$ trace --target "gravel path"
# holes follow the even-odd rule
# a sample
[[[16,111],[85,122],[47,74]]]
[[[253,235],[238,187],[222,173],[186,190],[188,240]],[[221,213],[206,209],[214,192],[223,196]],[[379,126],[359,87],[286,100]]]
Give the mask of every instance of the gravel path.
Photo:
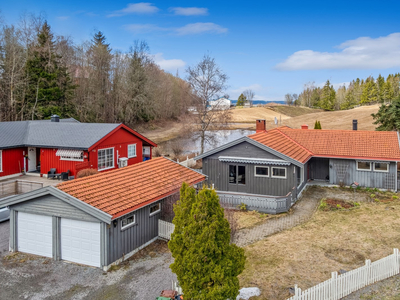
[[[241,230],[236,234],[234,242],[241,247],[251,244],[283,230],[289,229],[308,221],[314,213],[319,203],[322,198],[336,198],[351,201],[353,200],[353,193],[346,190],[341,190],[337,188],[324,188],[316,186],[310,186],[303,194],[301,199],[293,206],[291,212],[287,215],[282,217],[269,219],[264,223],[255,227]],[[358,201],[369,201],[368,197],[358,193],[357,198]]]

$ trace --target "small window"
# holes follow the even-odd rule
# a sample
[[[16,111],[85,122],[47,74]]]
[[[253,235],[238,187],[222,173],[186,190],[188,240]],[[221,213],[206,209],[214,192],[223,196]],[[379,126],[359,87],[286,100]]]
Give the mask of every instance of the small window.
[[[271,176],[274,178],[286,178],[286,168],[272,167],[271,174],[272,172]]]
[[[229,165],[229,183],[236,184],[236,165]]]
[[[136,223],[135,220],[135,215],[131,215],[131,216],[126,217],[121,220],[121,229],[125,229],[135,224]]]
[[[364,171],[371,171],[371,163],[369,162],[357,162],[357,170]]]
[[[374,171],[381,172],[389,172],[389,163],[381,163],[375,162],[374,165]]]
[[[150,216],[155,214],[161,211],[161,203],[157,203],[157,204],[150,206]]]
[[[128,158],[132,158],[137,156],[136,153],[136,144],[130,144],[132,145],[128,145]]]
[[[269,169],[270,168],[266,167],[255,166],[255,176],[258,177],[268,177],[269,175]]]
[[[237,182],[238,184],[242,184],[245,185],[246,183],[246,167],[244,166],[238,166],[238,177]]]

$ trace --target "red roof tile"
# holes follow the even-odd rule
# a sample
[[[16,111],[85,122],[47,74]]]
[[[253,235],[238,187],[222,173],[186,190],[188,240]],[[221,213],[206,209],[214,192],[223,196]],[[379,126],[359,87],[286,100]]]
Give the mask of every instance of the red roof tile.
[[[101,210],[111,215],[115,218],[177,192],[184,181],[191,185],[205,180],[205,176],[199,173],[163,157],[160,157],[130,166],[62,183],[57,188],[88,204]]]
[[[288,127],[281,127],[272,130],[251,135],[249,137],[302,163],[306,162],[311,156],[326,157],[333,157],[375,159],[400,161],[400,153],[399,142],[397,132],[373,131],[334,130],[292,129]]]

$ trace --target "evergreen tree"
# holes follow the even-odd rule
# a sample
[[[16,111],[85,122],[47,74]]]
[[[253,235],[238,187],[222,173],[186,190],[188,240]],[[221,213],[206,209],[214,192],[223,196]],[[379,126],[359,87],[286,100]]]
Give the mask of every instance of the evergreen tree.
[[[389,104],[382,104],[376,114],[371,114],[374,120],[374,124],[380,125],[375,129],[378,131],[400,131],[400,96],[394,100]]]
[[[246,98],[243,94],[243,92],[239,97],[237,101],[237,102],[236,106],[244,106],[246,99]]]
[[[244,250],[230,243],[230,230],[228,221],[224,217],[224,212],[219,203],[219,199],[215,191],[204,187],[196,196],[194,188],[184,183],[180,189],[181,197],[174,209],[175,217],[173,221],[175,228],[168,245],[175,260],[170,267],[177,276],[186,298],[204,300],[213,299],[218,300],[235,299],[239,290],[239,281],[237,277],[244,269],[245,259]]]
[[[319,129],[318,126],[318,121],[316,120],[315,122],[314,129]]]
[[[328,79],[322,90],[321,95],[320,103],[320,107],[325,110],[334,110],[336,95],[336,93],[333,87],[334,86],[331,86],[329,81]]]
[[[38,35],[37,43],[29,49],[29,56],[26,62],[25,68],[28,80],[28,85],[26,93],[27,114],[31,115],[31,119],[37,119],[48,118],[53,114],[57,114],[61,117],[69,117],[74,115],[74,109],[70,102],[74,88],[66,67],[60,61],[60,56],[56,54],[53,35],[47,22],[44,22]]]
[[[377,86],[373,78],[371,77],[369,77],[365,82],[365,83],[362,90],[361,100],[360,102],[361,104],[365,104],[378,101],[378,91]]]

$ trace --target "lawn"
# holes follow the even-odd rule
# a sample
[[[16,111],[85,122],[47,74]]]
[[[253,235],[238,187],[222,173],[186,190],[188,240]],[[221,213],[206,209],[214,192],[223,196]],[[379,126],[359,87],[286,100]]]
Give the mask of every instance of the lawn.
[[[362,202],[349,209],[333,206],[328,210],[325,205],[317,211],[310,221],[302,225],[269,237],[261,241],[245,247],[247,259],[245,270],[240,277],[241,286],[245,287],[258,286],[263,294],[257,299],[287,299],[290,295],[288,289],[296,284],[303,290],[330,278],[332,271],[349,270],[362,266],[366,259],[377,260],[392,253],[392,249],[400,246],[400,200],[392,198],[392,194],[367,191],[357,193],[358,195],[373,194],[370,203]]]

